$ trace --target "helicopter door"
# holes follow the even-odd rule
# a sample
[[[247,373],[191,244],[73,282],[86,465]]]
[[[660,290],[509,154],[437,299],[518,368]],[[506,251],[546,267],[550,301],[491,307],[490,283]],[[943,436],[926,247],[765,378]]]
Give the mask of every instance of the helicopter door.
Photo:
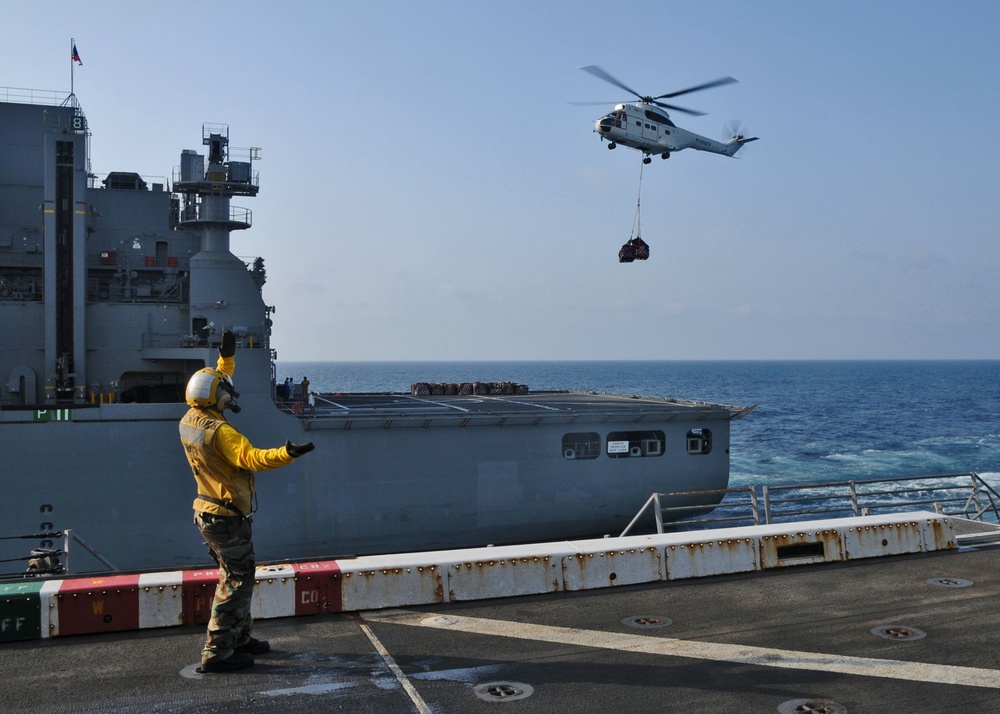
[[[653,142],[658,142],[660,133],[659,128],[659,124],[644,117],[642,120],[642,135],[643,139]]]

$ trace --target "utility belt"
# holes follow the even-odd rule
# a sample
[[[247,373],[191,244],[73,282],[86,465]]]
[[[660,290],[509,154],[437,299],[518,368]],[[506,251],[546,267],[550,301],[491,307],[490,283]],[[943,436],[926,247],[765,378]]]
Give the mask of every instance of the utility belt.
[[[245,514],[231,502],[200,494],[197,494],[196,498],[222,507],[236,514],[240,519],[251,519],[252,514]]]

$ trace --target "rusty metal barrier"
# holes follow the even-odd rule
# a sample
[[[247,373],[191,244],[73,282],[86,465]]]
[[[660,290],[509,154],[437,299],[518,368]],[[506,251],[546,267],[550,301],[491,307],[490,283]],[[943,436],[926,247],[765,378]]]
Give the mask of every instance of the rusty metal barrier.
[[[973,471],[959,474],[928,475],[779,486],[749,486],[738,488],[701,491],[653,493],[621,534],[627,536],[647,512],[652,510],[657,534],[672,531],[799,521],[810,518],[840,518],[892,513],[930,508],[936,513],[1000,526],[1000,494]],[[707,515],[697,515],[705,512],[705,505],[664,505],[671,502],[705,496],[719,497],[719,504]]]

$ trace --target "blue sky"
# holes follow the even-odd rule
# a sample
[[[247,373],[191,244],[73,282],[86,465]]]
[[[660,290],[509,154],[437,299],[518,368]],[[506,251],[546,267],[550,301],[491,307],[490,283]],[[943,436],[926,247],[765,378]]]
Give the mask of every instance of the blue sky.
[[[1000,175],[993,144],[1000,117],[1000,4],[992,2],[503,2],[55,2],[42,12],[27,3],[5,5],[0,86],[68,91],[70,37],[74,37],[84,65],[75,69],[75,90],[92,128],[92,169],[169,177],[183,148],[199,149],[203,122],[228,123],[233,147],[262,146],[259,197],[242,203],[253,210],[254,227],[231,240],[236,255],[266,258],[265,301],[276,306],[274,342],[281,360],[997,358],[1000,354],[1000,246],[995,208]],[[741,161],[687,150],[644,168],[641,237],[652,247],[649,261],[619,265],[616,252],[632,233],[641,156],[624,148],[609,152],[591,129],[605,107],[575,107],[570,101],[625,100],[629,96],[576,68],[595,63],[642,93],[661,94],[731,74],[741,83],[690,95],[677,103],[707,112],[703,117],[672,116],[679,125],[715,139],[732,118],[760,137]]]

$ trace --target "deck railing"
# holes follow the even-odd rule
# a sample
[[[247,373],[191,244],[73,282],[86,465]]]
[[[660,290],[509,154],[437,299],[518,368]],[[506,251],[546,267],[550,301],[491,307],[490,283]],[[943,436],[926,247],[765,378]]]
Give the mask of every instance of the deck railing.
[[[701,491],[653,493],[621,534],[628,535],[646,513],[652,509],[657,533],[680,530],[767,524],[821,518],[836,518],[918,510],[931,510],[939,514],[1000,525],[1000,494],[975,472],[958,474],[914,476],[779,486],[749,486],[738,488]],[[703,504],[718,497],[720,501],[714,508]],[[679,501],[694,505],[668,505]]]
[[[0,540],[38,540],[41,547],[31,550],[28,555],[20,554],[16,556],[0,559],[0,569],[10,567],[14,564],[28,564],[28,568],[20,572],[0,572],[0,581],[14,579],[19,580],[43,577],[54,577],[73,573],[70,562],[72,544],[77,544],[89,553],[110,571],[117,571],[114,565],[71,529],[14,536],[1,536]],[[62,539],[62,548],[53,547],[58,539]]]

